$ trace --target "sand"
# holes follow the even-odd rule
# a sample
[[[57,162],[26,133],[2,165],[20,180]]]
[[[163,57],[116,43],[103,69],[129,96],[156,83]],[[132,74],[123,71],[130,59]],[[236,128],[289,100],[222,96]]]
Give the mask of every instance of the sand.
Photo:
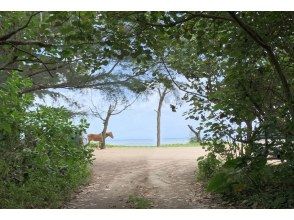
[[[130,208],[134,207],[128,201],[130,196],[144,197],[152,202],[152,208],[224,208],[221,199],[206,193],[201,183],[195,180],[196,163],[198,157],[207,154],[201,147],[176,147],[154,148],[128,147],[130,148],[112,148],[95,151],[95,159],[92,169],[93,175],[89,185],[83,187],[75,194],[73,198],[64,208],[72,208]]]

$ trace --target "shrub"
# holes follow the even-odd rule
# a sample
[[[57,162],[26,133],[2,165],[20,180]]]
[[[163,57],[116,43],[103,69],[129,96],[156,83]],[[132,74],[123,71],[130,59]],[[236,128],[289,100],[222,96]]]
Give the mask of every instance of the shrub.
[[[5,208],[57,208],[69,197],[71,192],[81,184],[85,183],[89,175],[89,165],[92,160],[92,149],[84,146],[77,142],[75,137],[81,135],[85,130],[88,125],[85,120],[81,120],[80,125],[74,125],[71,119],[70,113],[64,108],[55,108],[40,106],[36,111],[28,111],[28,107],[34,102],[31,95],[20,95],[20,90],[30,84],[18,76],[13,73],[5,85],[0,86],[0,101],[1,107],[0,116],[1,120],[0,131],[0,198],[0,207]]]
[[[213,176],[215,172],[217,172],[221,165],[221,161],[217,159],[216,155],[212,153],[209,153],[208,155],[204,157],[200,157],[197,159],[198,163],[198,167],[197,178],[201,180],[207,180]]]
[[[206,189],[211,192],[218,193],[224,196],[225,199],[239,203],[243,202],[243,205],[250,206],[254,208],[293,208],[294,202],[294,195],[293,184],[294,174],[293,167],[289,164],[273,165],[275,166],[265,165],[261,166],[262,161],[253,163],[246,165],[246,159],[239,157],[228,161],[216,169],[207,181]]]

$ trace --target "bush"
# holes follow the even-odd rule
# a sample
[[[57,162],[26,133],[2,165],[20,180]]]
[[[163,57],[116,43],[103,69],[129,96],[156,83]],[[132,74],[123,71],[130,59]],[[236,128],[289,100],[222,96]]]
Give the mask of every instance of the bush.
[[[221,161],[217,159],[215,154],[211,153],[208,154],[208,155],[204,157],[200,157],[197,159],[198,163],[198,167],[197,178],[201,180],[207,180],[213,176],[219,169],[221,165]]]
[[[86,182],[89,175],[89,165],[92,160],[92,154],[93,150],[80,144],[75,138],[83,133],[88,125],[84,119],[79,125],[74,125],[67,110],[63,108],[40,107],[34,111],[28,111],[28,107],[32,104],[33,100],[32,96],[28,95],[20,95],[20,90],[30,84],[18,76],[13,73],[5,85],[0,87],[0,102],[1,106],[0,117],[1,121],[0,130],[0,198],[0,208],[57,208],[71,195],[69,194],[80,185]]]
[[[91,141],[92,142],[88,143],[88,147],[94,149],[99,149],[100,147],[100,143],[99,142],[95,142]]]
[[[292,165],[286,163],[272,166],[266,165],[261,166],[262,161],[258,161],[254,163],[246,164],[247,158],[239,157],[234,159],[229,160],[221,166],[217,166],[211,176],[206,174],[207,180],[206,189],[211,192],[218,193],[224,196],[225,199],[248,206],[252,206],[254,208],[293,208],[294,204],[294,192],[293,188],[294,170]],[[210,159],[205,161],[206,166],[202,166],[201,170],[202,174],[204,173],[203,168],[206,168],[206,171],[211,170],[206,167],[213,168],[216,161],[214,157],[210,156]]]

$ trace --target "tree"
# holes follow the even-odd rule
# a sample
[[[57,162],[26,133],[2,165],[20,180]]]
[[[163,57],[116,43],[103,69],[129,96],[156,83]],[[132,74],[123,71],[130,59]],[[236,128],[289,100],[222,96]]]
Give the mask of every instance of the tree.
[[[92,107],[92,109],[90,106],[90,110],[93,115],[101,120],[103,124],[103,128],[101,133],[102,137],[102,142],[100,143],[100,147],[101,149],[105,149],[106,145],[105,146],[106,134],[108,127],[109,121],[111,117],[119,114],[126,110],[129,107],[137,100],[138,96],[131,102],[129,102],[127,98],[125,96],[121,96],[117,94],[108,94],[107,97],[108,101],[105,100],[103,103],[110,103],[108,106],[107,110],[103,116],[103,114],[102,110],[97,107],[97,103],[96,105],[91,97]]]
[[[172,79],[171,81],[166,74],[164,74],[162,65],[159,65],[157,70],[155,71],[159,71],[162,73],[158,73],[155,77],[154,75],[153,81],[150,84],[150,88],[152,93],[152,90],[156,89],[156,94],[157,94],[159,98],[158,103],[157,110],[155,110],[157,114],[157,119],[156,123],[157,131],[157,142],[156,146],[160,148],[161,136],[161,117],[162,107],[164,102],[169,94],[179,103],[179,96],[178,91],[175,86],[174,83],[179,84],[181,83],[175,81],[172,77],[174,76],[169,75]],[[171,104],[170,103],[171,111],[176,112],[176,106],[175,106]]]
[[[192,92],[187,93],[186,100],[193,100],[195,108],[191,111],[191,115],[198,114],[197,118],[203,121],[203,127],[208,128],[204,139],[219,141],[229,138],[233,143],[242,142],[245,146],[245,150],[249,155],[253,153],[257,155],[262,154],[265,158],[275,146],[282,146],[288,156],[292,158],[289,147],[292,140],[288,137],[293,135],[289,129],[293,121],[290,93],[293,93],[293,87],[289,92],[286,84],[290,85],[290,75],[291,69],[289,65],[291,53],[286,43],[291,41],[287,27],[291,18],[290,14],[264,13],[262,19],[257,18],[255,13],[245,13],[229,14],[223,13],[223,20],[217,17],[213,18],[204,26],[205,19],[200,19],[195,23],[199,26],[197,30],[190,26],[190,21],[182,23],[182,39],[169,55],[169,67],[183,73],[192,83],[185,88],[194,88]],[[261,45],[254,37],[262,35],[263,40],[273,47],[277,47],[275,58],[271,58],[269,48],[265,49],[266,45]],[[277,59],[283,63],[283,73],[284,77],[279,75],[277,67],[272,59]],[[276,19],[273,25],[277,28],[274,33],[272,29],[268,29],[268,21],[272,19]],[[189,38],[185,30],[189,27],[196,32]],[[260,139],[273,140],[266,141],[262,147],[257,143]],[[258,26],[258,32],[249,26]],[[245,20],[237,23],[238,16]],[[289,143],[281,144],[281,139],[285,140]],[[241,23],[248,23],[244,27],[240,27]],[[208,14],[200,16],[212,16],[212,12]],[[182,57],[181,62],[177,62],[179,56]],[[233,148],[238,148],[238,144],[234,144]],[[280,112],[288,112],[281,116]],[[206,115],[207,110],[212,112]],[[192,57],[194,52],[196,59]],[[255,22],[249,21],[251,18]],[[287,82],[283,82],[285,77]],[[282,41],[278,40],[283,37]]]
[[[151,61],[158,62],[163,56],[167,71],[184,76],[188,82],[183,85],[177,87],[186,92],[183,99],[192,106],[187,116],[200,122],[203,134],[202,144],[206,145],[211,154],[201,164],[205,167],[211,163],[217,164],[209,188],[220,187],[214,190],[226,194],[233,194],[235,189],[239,194],[243,192],[255,194],[261,192],[253,189],[264,189],[269,192],[276,192],[275,186],[279,185],[279,192],[287,191],[288,195],[282,198],[286,207],[291,207],[291,199],[290,188],[284,175],[293,177],[292,169],[294,157],[293,139],[294,135],[293,66],[293,12],[140,12],[136,13],[126,12],[122,14],[111,13],[106,16],[117,17],[121,26],[124,22],[133,28],[128,33],[132,35],[137,45],[144,45],[145,49],[141,52],[151,55]],[[274,150],[279,150],[282,165],[275,168],[267,165],[267,158]],[[223,165],[217,161],[218,155],[224,160]],[[271,177],[265,176],[270,173]]]
[[[171,72],[175,72],[186,77],[188,83],[179,89],[186,90],[185,100],[194,103],[189,115],[201,120],[206,131],[204,139],[210,143],[221,142],[225,145],[228,139],[233,148],[239,149],[237,142],[242,142],[248,154],[254,160],[256,156],[262,154],[264,158],[277,146],[282,147],[284,156],[291,160],[294,158],[292,144],[293,138],[293,98],[292,73],[293,51],[290,46],[293,38],[291,33],[294,13],[282,12],[146,12],[144,13],[126,13],[120,15],[121,23],[126,22],[134,28],[128,34],[133,34],[134,42],[139,42],[145,45],[145,50],[152,53],[152,60],[156,61],[164,57],[167,69]],[[259,143],[260,138],[266,140],[264,144]],[[118,16],[114,12],[111,16]]]
[[[201,141],[200,131],[198,129],[198,131],[194,129],[191,125],[188,125],[188,127],[192,132],[194,134],[194,138],[192,140],[197,142]]]
[[[165,88],[160,89],[162,88],[157,88],[157,93],[159,96],[159,100],[157,110],[155,110],[157,114],[157,145],[155,146],[160,147],[160,142],[161,138],[160,140],[161,133],[160,129],[161,123],[160,124],[161,120],[161,110],[163,103],[164,100],[166,96],[170,91],[169,92],[168,88],[164,87]]]
[[[180,90],[185,92],[183,99],[192,106],[187,116],[200,122],[203,134],[202,144],[206,145],[213,155],[210,159],[219,155],[226,161],[223,170],[232,165],[234,171],[227,175],[219,175],[217,180],[228,176],[232,179],[241,173],[245,179],[249,176],[247,183],[242,182],[238,185],[261,189],[263,169],[275,170],[266,166],[267,156],[273,151],[279,148],[283,167],[292,170],[294,157],[293,140],[294,132],[293,42],[293,12],[288,12],[0,12],[2,24],[0,34],[0,88],[4,86],[13,71],[32,82],[29,87],[25,87],[19,92],[24,98],[27,93],[54,93],[57,88],[79,89],[91,88],[103,91],[110,91],[123,87],[138,92],[147,90],[154,81],[166,85],[171,82]],[[180,84],[174,83],[173,75],[185,77],[186,82]],[[279,186],[286,187],[287,180],[280,175],[283,180]],[[143,79],[152,72],[151,81]],[[153,71],[160,65],[164,70]],[[257,178],[259,182],[252,181],[251,175]],[[128,71],[120,71],[126,65]]]
[[[0,84],[4,83],[12,71],[16,71],[22,76],[28,78],[33,82],[32,86],[19,92],[22,93],[54,94],[57,90],[48,90],[61,88],[72,89],[94,88],[99,89],[106,89],[119,86],[130,88],[133,82],[138,85],[136,77],[140,75],[145,71],[142,69],[130,72],[115,71],[116,67],[123,65],[120,61],[127,56],[125,50],[130,49],[129,38],[120,38],[119,30],[104,28],[104,20],[100,18],[102,13],[96,12],[1,12],[0,16],[2,23],[0,33]],[[133,53],[137,53],[136,49],[132,49]]]

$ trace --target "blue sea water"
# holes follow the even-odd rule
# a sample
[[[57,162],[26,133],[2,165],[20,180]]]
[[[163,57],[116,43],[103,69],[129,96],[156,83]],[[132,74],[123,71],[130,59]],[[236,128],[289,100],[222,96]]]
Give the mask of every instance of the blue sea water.
[[[156,139],[108,139],[106,144],[117,145],[136,146],[155,146],[156,144]],[[184,144],[189,142],[189,138],[162,138],[161,140],[161,144]]]

